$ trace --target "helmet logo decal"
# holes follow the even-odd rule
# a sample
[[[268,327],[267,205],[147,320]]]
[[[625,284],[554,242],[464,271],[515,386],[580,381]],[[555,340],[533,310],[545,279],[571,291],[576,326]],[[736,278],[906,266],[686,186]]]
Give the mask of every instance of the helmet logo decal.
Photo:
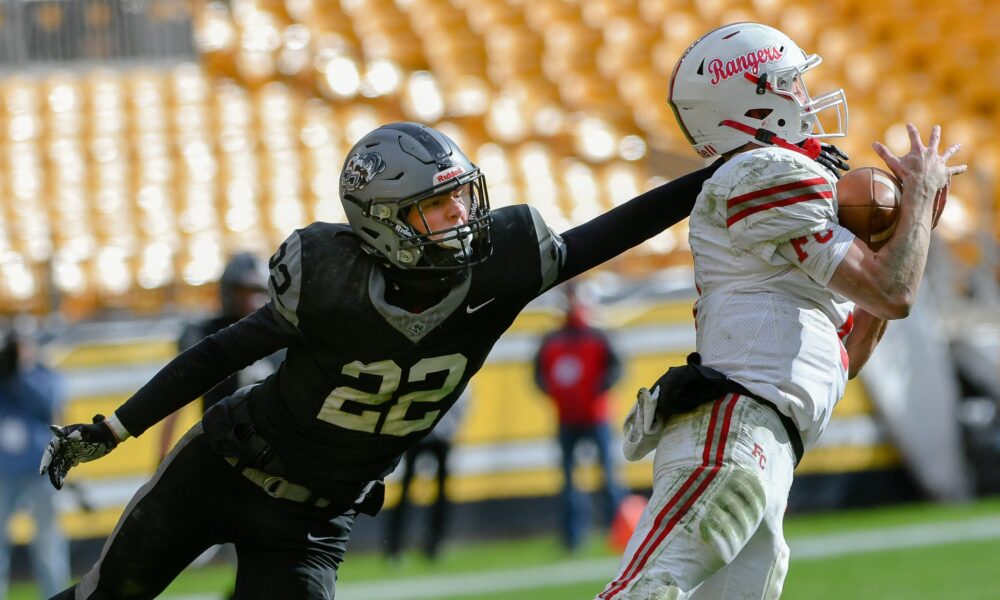
[[[457,165],[441,171],[440,171],[434,176],[433,185],[438,185],[459,176],[465,172],[465,170],[461,165]]]
[[[714,86],[723,81],[747,71],[757,75],[760,66],[770,62],[775,62],[781,59],[783,55],[783,49],[776,46],[772,46],[749,52],[726,61],[716,58],[712,59],[708,65],[708,70],[712,77],[710,84]]]
[[[351,192],[363,189],[379,174],[385,170],[386,166],[385,162],[380,154],[376,152],[371,152],[364,154],[355,154],[350,158],[343,171],[341,178],[345,191]]]

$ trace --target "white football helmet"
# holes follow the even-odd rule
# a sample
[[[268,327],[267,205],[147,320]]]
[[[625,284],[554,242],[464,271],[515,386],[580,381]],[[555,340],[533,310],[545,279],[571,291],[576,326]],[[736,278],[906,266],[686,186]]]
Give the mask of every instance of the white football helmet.
[[[842,89],[811,98],[802,76],[821,62],[820,56],[806,54],[785,34],[771,27],[755,23],[735,23],[714,30],[693,43],[685,52],[675,67],[670,82],[668,101],[684,133],[696,151],[705,158],[721,155],[752,142],[762,145],[778,145],[810,155],[819,153],[819,142],[805,144],[809,150],[804,150],[798,145],[811,139],[845,136],[847,131],[848,117],[846,97]],[[828,109],[836,110],[828,121],[836,120],[836,130],[826,131],[818,118],[818,113]],[[765,116],[756,119],[747,114],[758,109],[754,116]]]
[[[483,174],[450,138],[436,130],[421,124],[404,122],[385,125],[365,135],[349,152],[341,173],[340,196],[348,221],[367,249],[391,265],[404,270],[461,271],[489,257],[491,253],[490,224],[491,220],[489,199]],[[420,232],[411,225],[407,216],[411,210],[417,210],[429,230],[419,203],[432,196],[453,191],[466,185],[470,188],[463,197],[468,213],[468,222],[448,229]]]

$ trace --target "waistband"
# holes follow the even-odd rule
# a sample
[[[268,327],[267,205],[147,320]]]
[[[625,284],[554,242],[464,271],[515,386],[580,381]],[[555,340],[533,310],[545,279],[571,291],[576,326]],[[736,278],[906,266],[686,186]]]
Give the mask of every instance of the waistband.
[[[319,508],[324,508],[330,505],[331,501],[315,494],[307,487],[293,483],[281,477],[272,475],[252,467],[245,467],[240,469],[240,473],[251,482],[261,488],[271,497],[309,505]],[[237,468],[238,459],[231,457],[222,457],[233,466]]]
[[[789,438],[791,444],[795,455],[795,467],[799,464],[804,454],[804,447],[799,430],[792,419],[780,411],[774,403],[755,395],[745,391],[742,395],[757,402],[758,403],[771,409],[778,417]]]

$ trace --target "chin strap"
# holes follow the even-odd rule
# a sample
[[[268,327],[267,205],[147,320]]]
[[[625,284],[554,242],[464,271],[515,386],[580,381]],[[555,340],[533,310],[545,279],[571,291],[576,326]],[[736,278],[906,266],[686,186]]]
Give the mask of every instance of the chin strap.
[[[727,119],[722,121],[721,125],[733,128],[752,137],[756,140],[767,145],[772,145],[797,152],[815,160],[820,156],[821,148],[820,142],[814,138],[807,138],[801,145],[793,144],[778,136],[774,132],[761,128],[759,130],[739,122]]]

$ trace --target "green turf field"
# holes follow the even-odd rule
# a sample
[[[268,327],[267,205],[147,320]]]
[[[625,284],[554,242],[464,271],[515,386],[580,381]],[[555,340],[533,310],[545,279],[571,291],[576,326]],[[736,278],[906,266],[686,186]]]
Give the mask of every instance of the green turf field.
[[[1000,599],[1000,499],[955,506],[926,505],[788,518],[785,529],[792,551],[792,561],[783,599],[836,600],[995,600]],[[341,572],[337,597],[341,600],[403,600],[410,599],[497,600],[515,598],[522,600],[588,600],[603,588],[617,567],[616,557],[597,537],[579,554],[567,557],[553,538],[449,547],[437,563],[430,563],[416,555],[406,555],[399,564],[387,564],[379,555],[349,554]],[[184,573],[162,597],[181,600],[210,600],[231,585],[232,571],[225,567],[209,567]],[[36,599],[32,585],[18,584],[12,587],[11,600]]]

